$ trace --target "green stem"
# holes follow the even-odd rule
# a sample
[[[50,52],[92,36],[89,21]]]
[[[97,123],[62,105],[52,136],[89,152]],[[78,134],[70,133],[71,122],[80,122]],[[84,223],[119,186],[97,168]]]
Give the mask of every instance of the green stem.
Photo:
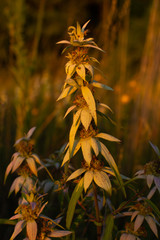
[[[100,240],[101,238],[101,227],[100,222],[101,224],[100,219],[100,213],[98,203],[97,195],[97,191],[96,187],[94,183],[92,183],[94,196],[95,207],[96,215],[96,220],[98,224],[97,227],[97,240]]]

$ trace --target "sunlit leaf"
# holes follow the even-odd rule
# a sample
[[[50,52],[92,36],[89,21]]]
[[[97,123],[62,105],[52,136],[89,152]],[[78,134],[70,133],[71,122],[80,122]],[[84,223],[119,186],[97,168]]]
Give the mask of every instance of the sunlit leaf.
[[[28,139],[32,136],[36,128],[37,127],[32,127],[28,132],[26,136]]]
[[[76,82],[74,82],[76,81],[70,78],[68,79],[66,79],[65,82],[66,83],[71,86],[78,88],[78,86]]]
[[[120,140],[108,134],[104,133],[99,133],[95,136],[101,138],[102,138],[109,141],[120,142]]]
[[[49,234],[47,235],[50,237],[54,237],[58,238],[61,237],[66,236],[72,233],[71,231],[55,230]],[[46,238],[45,237],[45,239],[46,239]]]
[[[66,40],[62,40],[56,43],[57,44],[72,44],[68,41]]]
[[[88,87],[84,86],[81,87],[82,94],[84,98],[88,105],[90,111],[94,119],[96,126],[97,124],[97,120],[96,107],[95,100],[91,91]]]
[[[16,159],[16,161],[14,161],[14,164],[12,168],[12,172],[15,172],[13,171],[17,170],[17,168],[21,165],[25,158],[20,156],[19,155]]]
[[[70,157],[72,157],[73,152],[72,152],[74,144],[75,136],[80,124],[80,117],[81,109],[79,110],[74,114],[73,119],[73,123],[70,130],[69,137],[69,149]]]
[[[89,47],[94,48],[103,52],[106,52],[97,46],[89,44],[85,44],[85,47]]]
[[[31,158],[27,158],[26,160],[30,169],[34,174],[36,177],[37,175],[37,170],[35,162],[33,159],[34,158],[29,157]]]
[[[75,139],[73,147],[73,157],[77,152],[79,149],[80,149],[81,145],[80,141],[76,141]],[[65,155],[61,166],[63,166],[68,160],[69,162],[70,156],[69,151],[69,147]]]
[[[93,68],[90,64],[86,63],[84,64],[85,68],[87,68],[91,74],[91,75],[93,79],[94,71],[93,73]]]
[[[112,188],[110,180],[106,173],[102,172],[104,171],[99,171],[95,170],[94,173],[94,180],[97,185],[105,190],[111,195]]]
[[[70,86],[64,89],[63,90],[59,97],[56,101],[58,101],[70,95],[78,89],[75,87]]]
[[[66,219],[66,225],[67,229],[69,229],[72,221],[75,210],[76,205],[79,198],[83,190],[83,183],[84,179],[82,178],[75,188],[72,194],[68,207]]]
[[[116,177],[119,183],[122,188],[124,195],[126,196],[125,190],[123,184],[122,178],[121,177],[117,166],[112,156],[104,144],[100,142],[101,149],[101,153],[104,157],[113,171],[114,171]]]
[[[92,119],[92,118],[91,114],[88,108],[83,108],[81,112],[81,121],[83,126],[85,127],[86,131],[87,131]]]
[[[23,184],[25,180],[23,176],[20,176],[16,178],[13,182],[10,189],[9,194],[10,195],[14,190],[16,194],[18,191],[19,191]]]
[[[93,179],[93,175],[94,175],[92,170],[89,170],[85,173],[84,178],[84,188],[85,192],[86,192],[91,183]]]
[[[84,80],[86,81],[85,76],[86,72],[85,74],[85,68],[83,64],[81,64],[77,66],[76,69],[77,74]]]
[[[114,90],[110,87],[101,83],[94,80],[93,80],[92,84],[93,86],[98,88],[102,88],[106,90],[111,90],[112,91]]]
[[[31,155],[33,159],[34,157],[34,159],[37,163],[41,165],[41,162],[37,154],[32,154],[33,155]]]
[[[16,225],[14,229],[14,231],[10,239],[11,240],[13,240],[22,230],[25,226],[25,222],[26,221],[23,220],[19,221]]]
[[[67,181],[71,180],[78,177],[79,176],[87,170],[83,168],[81,168],[75,171],[68,177]]]
[[[98,105],[99,105],[106,108],[112,112],[113,112],[111,108],[107,105],[103,103],[98,103]]]
[[[84,32],[86,27],[90,21],[89,19],[82,27],[82,31]]]
[[[134,231],[137,231],[142,224],[144,220],[144,216],[142,215],[138,215],[136,218],[134,225]]]
[[[99,154],[99,145],[96,139],[92,137],[91,139],[90,137],[90,142],[91,146],[93,149],[96,156]]]
[[[28,238],[29,236],[29,240],[36,240],[37,232],[37,224],[35,220],[29,220],[31,221],[27,221],[26,227]]]
[[[145,219],[147,222],[149,226],[153,232],[156,236],[158,239],[158,232],[156,224],[153,218],[154,217],[148,216],[146,216]]]
[[[90,139],[85,139],[81,141],[81,145],[82,151],[84,158],[88,165],[90,165],[91,160],[92,160],[91,148],[90,143]]]
[[[72,64],[72,62],[71,61],[67,62],[70,64],[67,65],[66,63],[66,70],[67,78],[73,77],[72,76],[74,73],[76,69],[76,64]]]
[[[76,105],[74,105],[70,107],[66,112],[64,116],[64,118],[74,109],[76,108]]]
[[[22,214],[17,214],[13,216],[8,220],[13,220],[17,219],[22,218]]]

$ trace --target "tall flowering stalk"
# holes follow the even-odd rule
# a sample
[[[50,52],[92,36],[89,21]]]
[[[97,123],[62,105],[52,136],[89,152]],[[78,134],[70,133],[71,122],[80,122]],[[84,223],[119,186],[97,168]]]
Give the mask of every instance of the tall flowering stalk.
[[[65,66],[66,78],[63,87],[62,92],[57,100],[60,100],[73,94],[72,104],[67,111],[64,117],[65,117],[73,110],[73,121],[69,135],[69,141],[66,147],[66,152],[63,159],[62,166],[67,164],[76,153],[81,149],[83,157],[81,160],[81,167],[75,171],[68,177],[67,181],[80,177],[75,190],[72,195],[67,214],[66,224],[69,229],[70,227],[76,203],[84,188],[85,193],[90,188],[92,188],[94,196],[97,226],[97,239],[100,239],[101,233],[101,220],[97,197],[97,186],[106,191],[108,195],[111,195],[112,189],[111,178],[115,177],[121,186],[125,194],[125,192],[120,174],[117,166],[112,156],[106,146],[101,142],[101,138],[108,141],[120,142],[118,139],[106,133],[99,132],[97,114],[99,106],[102,106],[110,110],[110,107],[103,103],[99,103],[95,96],[95,88],[100,88],[108,90],[112,90],[110,87],[94,80],[94,64],[98,62],[94,57],[89,56],[88,51],[90,47],[103,52],[103,50],[96,45],[92,38],[85,38],[87,33],[86,27],[89,22],[88,20],[82,27],[77,22],[77,27],[71,26],[68,29],[68,33],[70,37],[70,41],[64,40],[57,43],[60,44],[66,44],[68,45],[63,51],[69,50],[67,55],[68,61]],[[75,197],[77,201],[74,201]]]

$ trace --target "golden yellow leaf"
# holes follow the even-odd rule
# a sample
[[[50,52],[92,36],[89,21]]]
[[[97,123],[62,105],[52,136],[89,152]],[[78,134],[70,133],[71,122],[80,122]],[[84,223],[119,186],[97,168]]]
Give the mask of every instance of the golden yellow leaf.
[[[82,152],[85,160],[88,164],[89,166],[92,159],[91,148],[90,144],[90,140],[89,139],[85,140],[87,139],[83,140],[82,139],[81,144]]]
[[[110,180],[107,174],[102,171],[99,171],[95,170],[94,173],[94,180],[97,185],[105,190],[111,195],[112,188]]]
[[[93,179],[93,171],[90,170],[86,172],[84,176],[84,188],[85,192],[86,192],[91,183]]]
[[[84,126],[87,131],[88,129],[88,128],[91,122],[92,118],[91,114],[88,108],[83,108],[81,112],[81,122],[83,126]]]
[[[88,87],[84,86],[81,87],[82,94],[84,98],[88,105],[90,111],[94,120],[96,125],[97,125],[97,120],[96,107],[95,100],[91,91]]]

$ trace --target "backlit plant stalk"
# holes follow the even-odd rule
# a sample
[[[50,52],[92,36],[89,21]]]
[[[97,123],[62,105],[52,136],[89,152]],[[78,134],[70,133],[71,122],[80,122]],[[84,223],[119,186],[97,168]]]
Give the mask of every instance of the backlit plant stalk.
[[[111,178],[115,177],[121,186],[125,194],[122,184],[122,180],[117,166],[107,147],[99,140],[102,139],[115,142],[120,142],[118,139],[106,133],[99,133],[97,114],[99,106],[102,106],[110,110],[109,106],[103,103],[99,103],[95,96],[95,88],[102,88],[108,90],[112,90],[110,87],[94,80],[94,64],[99,62],[96,59],[88,55],[89,48],[93,48],[103,52],[103,50],[96,45],[92,38],[85,39],[87,32],[86,27],[89,21],[82,27],[77,22],[77,28],[70,26],[68,29],[68,33],[70,37],[70,41],[64,40],[57,43],[60,44],[65,44],[69,45],[62,52],[68,50],[67,58],[70,60],[66,63],[65,70],[67,75],[63,86],[62,92],[57,100],[65,98],[72,94],[73,95],[72,106],[67,111],[64,117],[65,117],[73,110],[73,121],[69,135],[69,141],[66,147],[66,152],[61,166],[67,165],[71,158],[81,149],[84,158],[81,161],[81,167],[75,171],[68,177],[67,181],[80,177],[80,179],[72,195],[67,214],[66,223],[67,228],[70,228],[76,202],[73,203],[74,197],[78,199],[84,188],[85,194],[89,188],[94,185],[93,190],[94,194],[97,228],[97,239],[100,239],[101,235],[101,229],[100,225],[102,224],[97,202],[97,194],[96,185],[106,191],[109,196],[112,192]]]

